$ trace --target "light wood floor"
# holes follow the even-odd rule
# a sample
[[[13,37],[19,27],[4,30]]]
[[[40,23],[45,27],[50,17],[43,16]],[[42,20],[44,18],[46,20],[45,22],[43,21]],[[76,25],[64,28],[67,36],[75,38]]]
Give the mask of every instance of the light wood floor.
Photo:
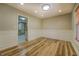
[[[50,39],[50,38],[39,38],[40,39],[32,40],[32,41],[28,41],[23,44],[22,44],[22,49],[19,48],[19,46],[14,46],[14,47],[9,48],[2,51],[0,51],[0,55],[2,55],[2,56],[19,56],[24,53],[24,55],[26,55],[26,56],[75,56],[77,55],[71,43],[67,41],[57,40],[56,39]],[[24,49],[24,50],[23,49]],[[24,52],[23,52],[24,51]]]
[[[28,42],[25,42],[28,44],[25,44],[25,48],[27,48],[26,55],[27,56],[76,56],[77,55],[71,43],[71,42],[59,40],[46,38],[42,38]]]

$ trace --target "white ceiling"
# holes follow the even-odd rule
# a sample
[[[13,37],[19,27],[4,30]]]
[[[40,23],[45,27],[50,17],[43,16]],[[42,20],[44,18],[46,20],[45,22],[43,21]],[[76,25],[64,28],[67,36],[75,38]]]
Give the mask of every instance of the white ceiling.
[[[24,5],[21,5],[20,3],[9,3],[8,5],[14,6],[13,7],[17,8],[17,9],[21,10],[31,15],[35,16],[42,19],[44,19],[44,18],[49,18],[49,17],[58,16],[58,15],[63,15],[63,14],[66,14],[72,12],[74,5],[73,3],[51,3],[51,4],[49,4],[50,5],[50,9],[48,11],[44,11],[44,10],[43,11],[41,7],[43,5],[42,3],[24,3]],[[62,12],[58,12],[59,10],[62,10]],[[37,11],[37,13],[34,12]],[[44,3],[45,4],[45,3]],[[43,16],[42,16],[43,15]]]

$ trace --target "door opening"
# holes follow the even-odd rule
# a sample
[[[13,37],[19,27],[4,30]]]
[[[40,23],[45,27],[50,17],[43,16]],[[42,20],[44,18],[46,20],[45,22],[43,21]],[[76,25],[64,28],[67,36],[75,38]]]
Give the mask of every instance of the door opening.
[[[18,16],[18,39],[19,43],[22,43],[26,41],[27,39],[27,21],[26,17],[22,16]]]

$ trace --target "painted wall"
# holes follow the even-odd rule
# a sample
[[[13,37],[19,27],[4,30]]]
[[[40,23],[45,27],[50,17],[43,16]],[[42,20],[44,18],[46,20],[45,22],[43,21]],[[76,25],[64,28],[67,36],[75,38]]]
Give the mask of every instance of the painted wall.
[[[43,22],[43,36],[46,37],[53,38],[54,39],[67,40],[72,40],[73,39],[72,36],[72,23],[71,14],[65,14],[67,15],[62,15],[50,18],[51,19],[44,19]]]
[[[29,18],[28,23],[28,37],[29,41],[37,38],[42,36],[41,31],[42,33],[41,26],[41,20],[33,18]]]
[[[29,40],[34,39],[35,39],[35,38],[40,36],[40,31],[39,33],[40,27],[40,20],[37,18],[33,17],[29,15],[26,15],[28,14],[21,11],[9,6],[5,4],[0,4],[0,50],[3,49],[13,46],[18,45],[18,15],[19,15],[23,16],[28,17],[28,38]],[[33,29],[34,29],[34,30],[33,31]]]

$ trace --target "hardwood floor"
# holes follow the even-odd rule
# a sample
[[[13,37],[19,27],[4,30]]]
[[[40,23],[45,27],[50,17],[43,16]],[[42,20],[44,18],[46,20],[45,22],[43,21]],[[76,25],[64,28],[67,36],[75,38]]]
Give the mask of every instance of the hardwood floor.
[[[17,56],[21,54],[18,52],[22,51],[17,47],[19,46],[14,46],[9,48],[8,48],[1,51],[0,50],[0,55],[3,56]]]
[[[16,46],[0,51],[0,55],[2,55],[2,56],[20,56],[22,53],[24,53],[24,55],[26,55],[26,56],[77,56],[77,55],[72,45],[71,42],[68,41],[63,41],[63,40],[50,39],[50,38],[39,38],[35,40],[32,40],[32,41],[28,41],[23,44],[22,44],[23,46],[22,47],[23,49],[19,49],[19,47],[18,46]],[[23,49],[25,49],[23,50]],[[25,51],[24,50],[25,50]],[[24,52],[23,52],[24,51]]]
[[[58,40],[54,39],[56,40],[52,39],[48,39],[50,38],[45,39],[47,38],[42,38],[40,39],[34,40],[30,42],[27,42],[27,46],[26,44],[25,47],[26,49],[27,47],[26,56],[76,56],[77,55],[74,49],[75,48],[73,48],[71,43],[67,41]]]

